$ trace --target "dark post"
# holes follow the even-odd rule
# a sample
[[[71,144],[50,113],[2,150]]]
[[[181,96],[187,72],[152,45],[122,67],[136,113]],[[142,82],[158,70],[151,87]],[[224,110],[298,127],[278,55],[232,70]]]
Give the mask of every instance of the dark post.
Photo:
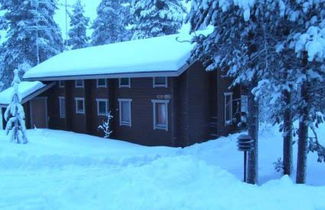
[[[298,152],[297,167],[296,182],[297,184],[301,184],[305,183],[306,170],[307,152],[307,148],[308,128],[308,124],[309,104],[308,83],[304,82],[301,88],[301,96],[305,103],[302,108],[300,112],[299,128],[298,133]]]
[[[284,116],[283,131],[284,135],[283,140],[283,164],[284,172],[283,170],[284,175],[291,175],[292,167],[292,134],[293,126],[292,122],[291,103],[291,94],[289,91],[285,90],[284,92],[283,90],[283,96],[285,104]]]
[[[248,135],[240,135],[238,138],[237,146],[239,151],[243,151],[244,153],[244,182],[248,182],[249,183],[247,178],[250,174],[250,172],[249,170],[247,174],[247,153],[251,153],[255,148],[255,143],[254,139],[253,139]]]
[[[258,175],[258,170],[257,172],[258,164],[258,143],[259,117],[259,107],[258,103],[255,99],[255,96],[251,93],[251,89],[248,95],[248,133],[254,141],[255,145],[254,146],[255,149],[249,152],[248,161],[248,183],[253,184],[257,183]]]
[[[247,151],[244,151],[244,182],[247,182]]]

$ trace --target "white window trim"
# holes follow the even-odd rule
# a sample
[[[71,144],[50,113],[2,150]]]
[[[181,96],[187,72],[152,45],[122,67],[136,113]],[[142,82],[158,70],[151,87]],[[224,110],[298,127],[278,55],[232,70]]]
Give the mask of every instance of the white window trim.
[[[75,80],[75,88],[84,88],[84,80],[78,80],[83,82],[82,83],[81,85],[77,85],[77,80]]]
[[[65,107],[64,108],[65,112],[63,116],[62,112],[61,101],[63,98],[64,102],[64,106],[65,106],[66,100],[65,102],[65,97],[61,96],[58,97],[59,101],[59,115],[61,119],[66,118],[66,112]]]
[[[167,88],[168,86],[168,78],[167,77],[163,77],[165,78],[165,84],[161,85],[162,84],[157,84],[155,83],[156,77],[153,77],[153,88],[158,88],[156,87],[160,88],[159,87]]]
[[[108,99],[101,99],[97,98],[96,100],[97,106],[97,115],[100,116],[107,116],[108,112]],[[99,102],[105,102],[106,106],[105,109],[106,109],[105,113],[100,113],[99,110]]]
[[[119,78],[119,88],[131,88],[131,78]],[[122,85],[121,82],[122,79],[128,79],[129,80],[129,84],[127,85]]]
[[[96,87],[99,88],[107,88],[107,79],[104,79],[105,83],[104,85],[99,85],[99,80],[101,79],[97,79],[96,82]]]
[[[64,81],[61,80],[57,83],[59,83],[59,88],[64,88],[65,86],[64,85]]]
[[[226,106],[227,106],[226,101],[227,96],[230,96],[230,122],[231,120],[232,122],[233,114],[233,92],[225,92],[224,95],[224,122],[225,126],[231,125],[231,122],[229,123],[226,119],[226,114],[227,116],[226,109],[227,109]]]
[[[132,115],[131,110],[132,112],[132,99],[120,99],[122,98],[118,99],[119,103],[119,122],[120,126],[127,126],[131,127],[132,125]],[[122,122],[122,118],[121,105],[122,102],[128,102],[130,103],[129,110],[129,116],[130,122]]]
[[[168,115],[169,115],[168,109],[168,105],[170,101],[171,100],[158,100],[154,99],[150,101],[153,103],[153,129],[156,130],[163,130],[168,131],[169,123],[169,119]],[[156,123],[156,104],[158,103],[164,103],[166,106],[167,120],[166,127],[157,126]]]
[[[75,97],[75,113],[78,114],[85,114],[85,99],[82,97]],[[83,111],[78,111],[78,106],[77,101],[82,101],[83,103]]]

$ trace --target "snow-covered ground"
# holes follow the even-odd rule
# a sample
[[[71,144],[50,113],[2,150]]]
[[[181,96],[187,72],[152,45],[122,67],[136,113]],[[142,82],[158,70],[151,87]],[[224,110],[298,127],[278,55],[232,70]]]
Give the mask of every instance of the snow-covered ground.
[[[316,157],[313,153],[308,155],[308,185],[295,185],[289,177],[282,177],[274,171],[273,163],[281,156],[281,136],[274,127],[264,126],[261,130],[259,175],[261,186],[255,186],[242,183],[242,153],[236,150],[236,140],[237,134],[185,148],[146,147],[115,140],[109,140],[70,132],[47,130],[33,130],[27,131],[30,143],[26,145],[18,145],[8,142],[8,137],[0,131],[0,209],[142,209],[233,209],[250,210],[254,209],[317,210],[325,210],[325,163],[316,163]],[[319,137],[325,137],[325,126],[320,129]]]

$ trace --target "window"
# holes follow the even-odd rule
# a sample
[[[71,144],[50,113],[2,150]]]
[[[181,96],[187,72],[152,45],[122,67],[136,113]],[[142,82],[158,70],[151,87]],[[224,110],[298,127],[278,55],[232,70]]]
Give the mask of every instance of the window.
[[[106,116],[108,113],[108,100],[106,99],[96,99],[97,103],[97,112],[98,116]]]
[[[84,114],[85,112],[85,105],[84,98],[75,98],[76,112],[78,114]]]
[[[168,106],[169,100],[152,100],[153,106],[153,127],[156,131],[156,129],[164,130],[168,131]]]
[[[130,126],[131,128],[131,105],[132,99],[118,99],[119,103],[119,113],[120,125]]]
[[[64,81],[59,81],[59,86],[60,88],[64,88]]]
[[[76,80],[75,83],[75,87],[78,88],[83,88],[84,86],[84,81],[82,80]]]
[[[119,81],[119,87],[121,88],[122,87],[126,87],[130,88],[131,86],[130,82],[131,84],[130,78],[120,78]]]
[[[105,79],[97,79],[97,88],[106,88],[107,86],[107,80]]]
[[[233,102],[232,97],[233,93],[231,92],[227,92],[225,93],[224,94],[224,98],[225,96],[224,101],[225,105],[224,109],[225,113],[224,115],[225,125],[231,125],[232,123],[232,107],[233,109],[232,104]]]
[[[65,105],[65,98],[60,96],[59,99],[59,112],[60,118],[65,118],[66,114]]]
[[[153,80],[153,85],[154,89],[156,87],[163,87],[167,88],[168,87],[167,78],[168,77],[154,77]]]

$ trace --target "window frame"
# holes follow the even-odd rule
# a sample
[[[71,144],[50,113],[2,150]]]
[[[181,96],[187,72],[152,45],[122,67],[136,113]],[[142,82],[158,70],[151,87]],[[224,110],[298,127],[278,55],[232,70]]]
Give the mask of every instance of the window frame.
[[[128,78],[119,78],[119,88],[131,88],[131,78],[127,77]],[[121,83],[122,79],[128,79],[128,85],[122,85]]]
[[[59,103],[59,115],[60,119],[62,119],[66,118],[66,103],[65,98],[64,96],[60,96],[58,97]],[[62,106],[61,101],[64,100],[64,104],[63,107],[61,106],[61,104]],[[64,113],[61,112],[64,110]],[[64,106],[64,109],[61,108],[63,108]]]
[[[75,80],[75,88],[84,88],[84,80]],[[82,82],[80,86],[79,84],[78,86],[77,81],[81,81]]]
[[[164,88],[168,88],[168,77],[162,77],[164,76],[160,77],[165,79],[165,84],[156,84],[156,78],[159,78],[157,77],[153,77],[153,88],[162,88],[160,87]]]
[[[108,99],[101,98],[97,98],[96,100],[97,108],[97,115],[100,116],[107,116],[109,108],[108,109],[109,102],[108,104]],[[98,108],[100,108],[99,104],[101,102],[103,102],[107,105],[105,106],[106,112],[104,113],[100,113],[100,109]]]
[[[150,101],[153,103],[153,129],[156,130],[163,130],[168,131],[169,123],[169,112],[168,105],[170,101],[171,100],[162,100],[154,99]],[[163,126],[159,125],[156,124],[157,113],[156,112],[156,105],[160,103],[161,104],[167,105],[166,106],[166,115],[167,113],[166,120],[166,125]]]
[[[59,83],[59,88],[64,88],[65,86],[65,82],[62,80],[61,80],[57,83]]]
[[[126,126],[131,127],[132,125],[132,99],[126,98],[120,98],[118,99],[119,105],[119,125],[122,126]],[[129,108],[128,106],[129,112],[129,116],[130,122],[123,122],[122,119],[122,102],[128,102],[129,104]]]
[[[107,88],[107,79],[97,79],[96,82],[96,87],[99,88]],[[99,80],[104,80],[105,82],[105,84],[104,85],[100,85],[99,82]]]
[[[85,114],[85,101],[84,97],[75,97],[75,113],[78,114]],[[78,101],[82,101],[83,105],[83,111],[79,111],[78,108]]]
[[[233,114],[233,92],[225,92],[224,95],[224,125],[227,126],[232,124]],[[230,97],[230,105],[229,103],[230,107],[229,112],[230,116],[229,114],[230,119],[228,121],[227,118],[227,97]]]

